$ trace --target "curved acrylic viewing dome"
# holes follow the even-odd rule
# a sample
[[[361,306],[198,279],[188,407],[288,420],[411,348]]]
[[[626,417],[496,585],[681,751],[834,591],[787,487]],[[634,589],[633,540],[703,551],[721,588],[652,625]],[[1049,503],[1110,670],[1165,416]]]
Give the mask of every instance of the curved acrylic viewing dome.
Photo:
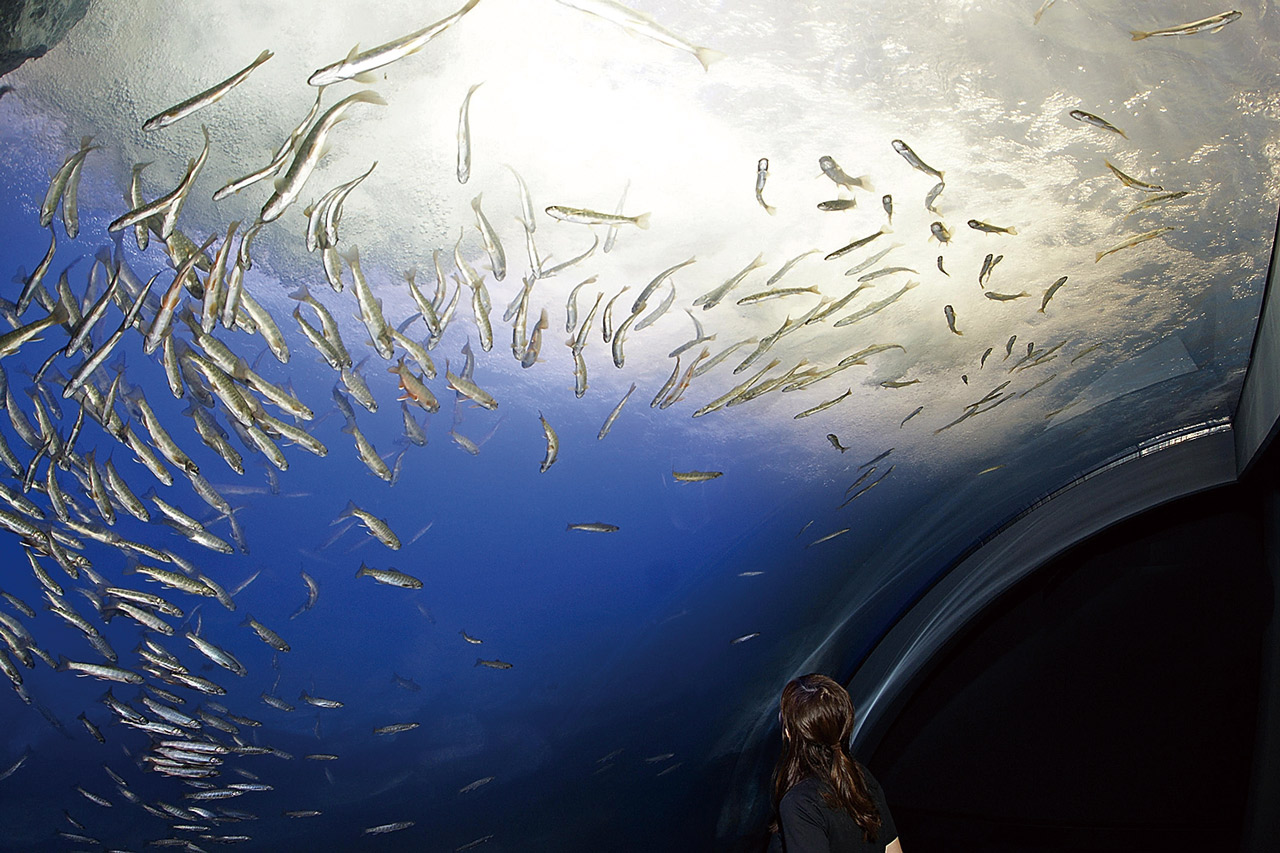
[[[1239,400],[1272,253],[1280,146],[1275,18],[1258,5],[1218,18],[1195,2],[1132,10],[1111,4],[836,3],[493,0],[457,5],[369,3],[94,4],[61,44],[6,76],[0,111],[5,228],[7,390],[3,615],[15,689],[1,700],[5,843],[50,850],[79,835],[124,848],[167,837],[246,836],[254,848],[395,843],[446,849],[598,849],[601,839],[728,844],[760,823],[765,795],[734,769],[769,760],[777,691],[802,666],[844,677],[964,554],[1045,495],[1157,438],[1219,428]],[[892,687],[900,660],[883,658],[856,703]],[[260,169],[261,181],[217,192]]]

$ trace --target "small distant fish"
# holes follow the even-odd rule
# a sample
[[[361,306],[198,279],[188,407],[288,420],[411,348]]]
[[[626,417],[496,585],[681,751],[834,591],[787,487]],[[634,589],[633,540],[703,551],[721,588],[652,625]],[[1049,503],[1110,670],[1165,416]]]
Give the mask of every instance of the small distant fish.
[[[930,225],[931,235],[940,242],[945,244],[951,240],[951,233],[941,221],[935,221]]]
[[[459,121],[457,133],[457,164],[456,173],[459,183],[464,184],[469,180],[471,165],[471,141],[469,119],[469,108],[472,96],[483,83],[478,83],[471,86],[464,97],[459,114]],[[500,280],[502,276],[497,276]]]
[[[1028,292],[1024,291],[1016,294],[1009,294],[999,293],[992,291],[986,291],[983,295],[990,300],[999,301],[1010,301],[1031,296]]]
[[[846,452],[849,448],[846,446],[842,446],[836,434],[832,433],[826,436],[827,440],[831,443],[833,447],[837,449],[842,453]]]
[[[394,673],[392,674],[391,683],[403,689],[413,692],[419,692],[422,687],[410,678],[401,677]]]
[[[845,393],[837,397],[819,404],[809,409],[803,411],[795,415],[792,419],[800,419],[823,411],[835,405],[851,395],[851,389],[847,389]]]
[[[566,531],[579,530],[589,532],[601,532],[605,533],[612,532],[617,532],[620,528],[616,525],[600,522],[594,522],[592,523],[571,523],[567,525]]]
[[[677,482],[689,483],[704,482],[718,478],[723,476],[723,472],[713,471],[701,471],[693,470],[685,472],[680,472],[673,470],[672,473],[673,479]]]
[[[513,668],[513,664],[499,660],[489,660],[478,658],[474,666],[483,666],[495,669],[509,669]]]
[[[858,282],[868,282],[880,277],[902,272],[917,273],[914,269],[901,266],[895,266],[893,267],[887,267],[864,274],[858,278]]]
[[[377,835],[390,833],[407,829],[415,825],[415,821],[399,821],[365,828],[362,834],[369,835]]]
[[[488,834],[458,847],[455,849],[454,853],[464,853],[490,841],[495,837],[493,834]]]
[[[460,630],[459,633],[467,643],[474,644],[482,644],[483,640],[471,636],[464,630]]]
[[[815,540],[805,547],[807,548],[829,541],[850,531],[852,529],[848,527],[844,528]]]
[[[1178,192],[1168,193],[1152,196],[1136,205],[1127,212],[1122,218],[1126,218],[1142,210],[1169,202],[1178,200],[1189,195],[1189,191],[1180,191]]]
[[[849,177],[830,156],[824,155],[819,158],[819,165],[823,173],[840,187],[851,188],[857,188],[872,191],[867,176]]]
[[[982,266],[978,275],[978,282],[981,287],[985,287],[985,282],[994,266],[993,262],[994,254],[988,253],[985,257]]]
[[[556,433],[540,412],[539,415],[546,442],[546,452],[540,466],[540,470],[543,474],[552,466],[558,457],[559,441]]]
[[[760,636],[760,632],[754,632],[736,638],[730,641],[730,644],[740,644],[756,637]]]
[[[1130,176],[1125,173],[1108,161],[1104,161],[1108,169],[1123,183],[1127,186],[1147,192],[1163,192],[1164,188],[1162,186],[1145,182]]]
[[[1133,42],[1155,36],[1175,36],[1196,34],[1202,32],[1216,32],[1240,17],[1242,12],[1233,10],[1183,25],[1152,31],[1130,31]]]
[[[989,347],[983,354],[980,359],[980,369],[984,366],[987,359],[993,351],[994,347]]]
[[[940,254],[937,258],[937,266],[938,270],[949,277],[951,276],[945,269],[943,265],[944,261],[944,256]]]
[[[907,416],[903,420],[900,424],[900,428],[905,425],[906,422],[910,420],[917,415],[923,410],[924,406],[919,406]]]
[[[1017,338],[1017,334],[1011,336],[1008,340],[1006,344],[1006,355],[1004,360],[1006,360],[1011,354],[1013,346]]]
[[[344,707],[344,703],[338,700],[310,695],[304,690],[300,692],[299,700],[307,703],[316,707],[327,709],[335,709]]]
[[[882,196],[882,204],[887,216],[889,224],[892,224],[893,208],[893,200],[891,194],[886,194]]]
[[[1165,226],[1127,239],[1116,245],[1096,255],[1095,263],[1099,262],[1102,258],[1113,253],[1135,246],[1143,242],[1153,239],[1176,229],[1171,226]]]
[[[769,162],[767,158],[762,158],[758,160],[755,187],[755,195],[759,204],[768,214],[773,215],[776,213],[776,209],[765,202],[763,198],[763,192],[768,175]]]
[[[922,380],[916,379],[905,381],[885,381],[880,383],[881,386],[889,389],[895,389],[907,387],[918,383]]]
[[[1068,280],[1068,276],[1062,276],[1051,285],[1047,290],[1044,295],[1041,307],[1038,310],[1039,313],[1045,313],[1046,306],[1056,293]]]
[[[468,784],[459,790],[459,794],[463,794],[472,792],[494,780],[495,777],[491,776],[482,778]]]
[[[597,225],[615,225],[627,223],[632,224],[643,230],[649,227],[649,213],[645,213],[634,216],[628,216],[620,214],[610,214],[586,209],[561,206],[550,206],[545,209],[547,214],[559,220],[580,224]]]
[[[995,234],[1002,234],[1017,235],[1016,227],[1003,227],[997,226],[975,219],[970,219],[967,223],[970,228],[986,233]]]
[[[1045,0],[1034,14],[1033,19],[1033,25],[1037,25],[1040,19],[1043,15],[1057,0]]]
[[[949,328],[951,332],[957,335],[962,335],[963,333],[956,328],[956,315],[953,306],[949,304],[944,306],[944,314]]]
[[[1122,130],[1103,118],[1081,110],[1076,109],[1069,112],[1071,118],[1117,134],[1127,139],[1126,134]]]
[[[411,722],[407,723],[399,723],[373,728],[373,734],[378,735],[387,735],[400,733],[418,728],[420,724],[416,722]]]
[[[598,433],[597,439],[602,441],[610,431],[621,412],[623,407],[636,388],[636,384],[633,382],[628,390],[607,417]]]
[[[936,214],[940,213],[934,206],[936,201],[945,188],[945,183],[939,182],[925,195],[924,204],[925,209]]]
[[[407,589],[421,589],[423,585],[421,580],[413,576],[399,571],[393,568],[387,569],[378,569],[369,567],[362,562],[361,566],[356,573],[356,578],[369,577],[381,584],[395,586]]]
[[[866,237],[854,241],[849,244],[834,251],[825,256],[823,260],[831,260],[837,258],[868,244],[883,235],[893,233],[891,228],[883,227],[876,232]]]
[[[900,154],[912,167],[927,174],[937,177],[941,183],[945,180],[943,173],[929,166],[920,159],[907,143],[898,139],[892,140],[892,146],[896,152]]]
[[[836,199],[820,202],[817,206],[818,209],[824,211],[841,211],[855,208],[857,204],[856,199],[852,198],[848,199]]]

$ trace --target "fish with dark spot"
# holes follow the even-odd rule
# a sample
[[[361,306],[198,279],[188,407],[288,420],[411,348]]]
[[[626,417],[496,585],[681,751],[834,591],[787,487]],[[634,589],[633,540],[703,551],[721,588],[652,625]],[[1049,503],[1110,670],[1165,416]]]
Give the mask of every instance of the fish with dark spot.
[[[935,169],[923,162],[907,143],[899,139],[896,139],[891,142],[893,149],[898,153],[914,168],[927,174],[937,177],[940,182],[945,180],[943,173]]]
[[[837,449],[842,453],[846,452],[849,448],[841,444],[836,434],[832,433],[826,436],[827,440],[831,443],[833,447]]]
[[[945,188],[945,184],[939,181],[926,195],[924,201],[925,209],[936,214],[940,212],[933,206]]]
[[[882,195],[882,205],[887,215],[889,224],[892,224],[893,208],[893,202],[892,195],[888,194]]]
[[[956,328],[956,315],[953,306],[949,304],[944,306],[944,314],[949,328],[951,332],[957,335],[962,335],[963,333]]]
[[[975,219],[970,219],[967,223],[970,228],[984,233],[1016,235],[1018,231],[1013,227],[1003,227],[994,225]]]
[[[1108,121],[1100,117],[1082,110],[1076,109],[1069,112],[1069,116],[1073,119],[1119,135],[1122,137],[1127,138],[1126,134],[1120,129]]]
[[[944,255],[939,255],[936,262],[938,270],[949,277],[951,276],[944,268]]]
[[[819,164],[823,173],[839,186],[847,188],[858,188],[871,191],[871,186],[868,180],[868,176],[849,177],[832,158],[826,154],[819,158]]]
[[[951,234],[944,224],[940,221],[935,221],[930,225],[931,235],[941,243],[948,243],[951,238]]]

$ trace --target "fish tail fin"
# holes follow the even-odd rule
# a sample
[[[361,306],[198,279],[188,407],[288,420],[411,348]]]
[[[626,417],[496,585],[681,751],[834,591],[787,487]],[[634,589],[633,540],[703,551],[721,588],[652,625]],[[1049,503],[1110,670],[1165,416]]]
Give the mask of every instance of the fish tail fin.
[[[69,309],[62,299],[60,298],[55,305],[48,318],[54,324],[61,324],[67,322],[69,315]]]
[[[354,100],[376,105],[387,105],[387,101],[375,91],[371,90],[364,90],[352,96]],[[356,79],[360,82],[365,82],[358,79],[362,75],[357,75]],[[373,79],[367,82],[374,82]]]
[[[709,71],[711,64],[725,58],[726,54],[720,51],[705,47],[695,47],[694,54],[705,70]]]
[[[473,667],[477,667],[481,665],[482,661],[482,659],[477,657],[476,662],[473,666]]]
[[[869,175],[863,175],[854,179],[854,183],[861,187],[863,189],[868,192],[874,193],[875,191],[873,184],[871,183]]]
[[[1152,34],[1148,32],[1136,31],[1130,31],[1132,41],[1142,40],[1149,37]]]
[[[69,668],[69,661],[65,656],[60,654],[58,658],[58,662],[55,670],[59,672],[66,672]]]
[[[1015,227],[1011,226],[1006,229],[1008,234],[1013,235],[1017,235],[1017,231]]]
[[[309,290],[304,282],[299,285],[298,288],[288,294],[290,298],[300,301],[307,301],[310,297]]]
[[[649,226],[650,213],[646,212],[635,217],[635,223],[641,230],[647,230]]]
[[[360,566],[355,575],[356,579],[357,578],[363,577],[368,574],[368,568],[366,564],[362,562]]]

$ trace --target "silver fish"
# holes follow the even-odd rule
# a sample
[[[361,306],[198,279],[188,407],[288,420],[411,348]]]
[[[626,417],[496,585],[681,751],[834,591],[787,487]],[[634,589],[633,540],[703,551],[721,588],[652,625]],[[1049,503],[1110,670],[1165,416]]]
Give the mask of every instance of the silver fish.
[[[943,172],[937,170],[923,162],[907,143],[899,139],[892,140],[893,149],[902,156],[913,168],[935,177],[941,182],[945,180]]]
[[[598,440],[602,440],[609,432],[621,412],[623,407],[636,388],[636,384],[632,383],[629,389],[619,402],[606,418],[597,436]]]
[[[873,192],[867,176],[853,177],[848,176],[830,156],[824,155],[819,158],[819,165],[823,173],[840,187],[851,188],[858,188]]]
[[[558,0],[564,5],[595,15],[613,23],[635,34],[647,37],[665,45],[689,52],[698,60],[705,70],[709,70],[711,64],[724,57],[724,53],[702,46],[696,45],[659,25],[652,17],[623,5],[615,0]]]
[[[142,126],[143,131],[153,131],[172,124],[197,111],[218,101],[233,88],[245,80],[253,70],[274,56],[272,50],[265,50],[247,66],[216,85],[148,119]]]
[[[471,144],[469,120],[469,107],[472,96],[483,83],[478,83],[471,86],[464,98],[460,109],[457,136],[457,167],[456,172],[459,183],[465,184],[470,177],[471,161]]]
[[[755,185],[755,196],[760,206],[770,215],[776,215],[776,209],[765,202],[763,198],[763,193],[768,175],[769,162],[767,158],[762,158],[758,161],[757,168],[757,173]]]
[[[1074,109],[1069,112],[1069,116],[1073,119],[1119,135],[1123,137],[1127,138],[1126,133],[1122,130],[1103,118],[1079,109]]]
[[[849,244],[834,251],[825,256],[823,260],[831,260],[842,256],[866,245],[883,235],[893,233],[892,229],[885,227],[880,228],[876,233],[854,241]]]
[[[279,179],[275,190],[262,209],[259,220],[264,223],[277,219],[297,198],[303,186],[324,153],[327,136],[336,124],[345,119],[347,110],[356,103],[386,105],[386,101],[372,90],[363,90],[346,97],[329,109],[314,125],[298,145],[294,158],[285,174]]]
[[[949,304],[944,306],[944,314],[949,328],[955,335],[962,335],[963,333],[956,329],[956,315],[953,307]]]
[[[358,52],[358,44],[346,58],[317,70],[307,79],[311,86],[322,86],[348,79],[359,78],[378,68],[382,67],[419,51],[432,39],[454,24],[477,5],[480,0],[469,0],[464,6],[452,14],[424,28],[392,41],[363,52]]]
[[[1130,30],[1132,41],[1142,40],[1154,36],[1169,36],[1190,35],[1202,32],[1216,32],[1240,17],[1241,11],[1232,10],[1190,23],[1178,26],[1151,31],[1142,31]]]

